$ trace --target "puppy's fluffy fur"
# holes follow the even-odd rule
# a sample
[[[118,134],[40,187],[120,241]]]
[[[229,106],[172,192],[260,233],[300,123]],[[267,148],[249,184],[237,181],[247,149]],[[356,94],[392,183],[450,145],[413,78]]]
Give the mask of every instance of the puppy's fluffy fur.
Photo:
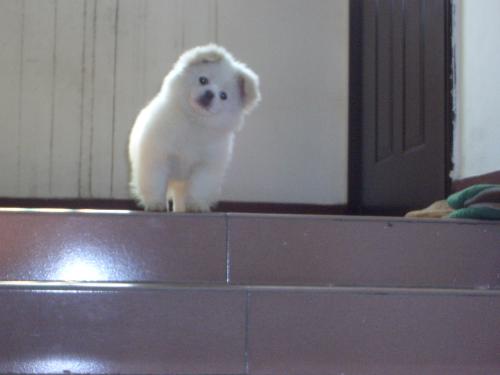
[[[168,208],[168,199],[172,199],[174,211],[207,211],[217,201],[226,168],[230,160],[233,147],[234,133],[243,126],[244,117],[256,106],[260,99],[258,76],[241,62],[236,61],[232,55],[222,47],[211,44],[189,50],[182,55],[164,80],[161,90],[139,114],[131,131],[129,143],[129,154],[131,165],[131,191],[140,204],[147,210],[164,210]]]

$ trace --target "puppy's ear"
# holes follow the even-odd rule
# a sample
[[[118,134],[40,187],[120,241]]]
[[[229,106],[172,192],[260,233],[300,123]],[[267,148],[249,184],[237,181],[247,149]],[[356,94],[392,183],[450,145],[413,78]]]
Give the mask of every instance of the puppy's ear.
[[[245,66],[242,65],[239,70],[239,73],[237,77],[240,96],[243,105],[243,109],[246,114],[250,113],[257,105],[261,99],[259,84],[259,77],[251,70]]]

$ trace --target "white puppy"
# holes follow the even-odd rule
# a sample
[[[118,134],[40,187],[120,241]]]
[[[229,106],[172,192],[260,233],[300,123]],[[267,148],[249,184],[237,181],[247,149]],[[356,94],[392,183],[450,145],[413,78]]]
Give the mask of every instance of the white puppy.
[[[231,158],[235,130],[242,128],[244,116],[256,106],[260,99],[258,76],[243,64],[237,61],[222,47],[211,44],[189,50],[182,55],[164,80],[161,90],[139,114],[130,134],[129,151],[131,166],[131,192],[145,210],[166,210],[168,206],[168,199],[172,199],[174,211],[207,211],[217,201],[226,168]]]

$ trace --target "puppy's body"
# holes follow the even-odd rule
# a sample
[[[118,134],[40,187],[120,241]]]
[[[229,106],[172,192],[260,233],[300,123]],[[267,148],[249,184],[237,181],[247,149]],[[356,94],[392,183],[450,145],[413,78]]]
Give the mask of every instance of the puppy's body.
[[[131,183],[132,193],[146,210],[165,210],[167,206],[167,188],[174,203],[174,211],[206,211],[217,200],[226,168],[231,158],[234,136],[234,132],[242,127],[244,115],[254,108],[260,98],[257,76],[245,66],[237,61],[223,48],[212,45],[198,47],[183,54],[170,73],[166,76],[160,92],[140,113],[131,132],[129,146],[129,153],[131,164]]]

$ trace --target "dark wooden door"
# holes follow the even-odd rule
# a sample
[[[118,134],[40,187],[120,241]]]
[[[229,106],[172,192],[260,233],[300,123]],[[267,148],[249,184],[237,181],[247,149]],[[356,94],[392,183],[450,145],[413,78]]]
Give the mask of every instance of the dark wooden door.
[[[358,126],[357,149],[350,151],[360,153],[353,158],[358,161],[357,181],[351,179],[351,188],[358,189],[357,204],[363,212],[388,213],[423,207],[446,196],[449,165],[449,119],[450,79],[449,46],[450,39],[448,13],[449,9],[448,0],[360,0],[350,20],[360,24],[350,26],[359,34],[352,37],[359,51],[353,55],[360,61],[351,61],[354,75],[358,69],[359,76],[357,80],[359,99],[351,110],[359,110],[359,115],[351,116],[351,122],[358,120],[359,124],[351,123],[354,127]]]

